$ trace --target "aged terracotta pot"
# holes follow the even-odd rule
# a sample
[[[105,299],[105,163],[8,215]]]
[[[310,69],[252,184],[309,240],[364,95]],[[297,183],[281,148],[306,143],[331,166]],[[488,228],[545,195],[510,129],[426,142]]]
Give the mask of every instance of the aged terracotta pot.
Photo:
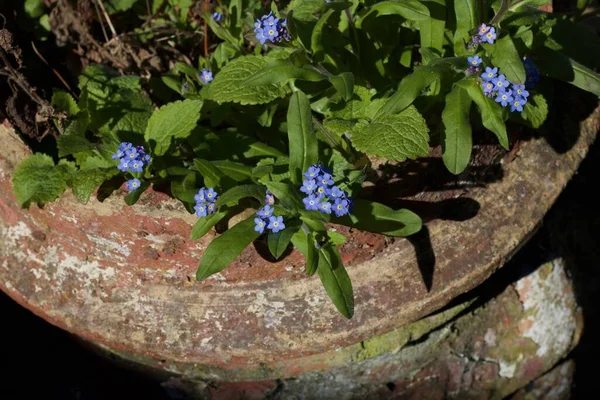
[[[41,209],[22,210],[15,201],[10,180],[15,166],[28,152],[13,130],[0,125],[0,290],[49,322],[122,357],[193,380],[207,382],[233,382],[231,387],[257,398],[277,388],[276,381],[326,373],[359,361],[387,354],[404,345],[394,334],[420,319],[441,309],[457,296],[480,285],[525,242],[579,165],[599,129],[600,113],[599,109],[582,124],[578,140],[568,152],[558,155],[542,138],[523,142],[517,152],[504,159],[501,180],[471,188],[464,196],[479,204],[477,215],[463,221],[433,219],[426,224],[435,260],[431,283],[423,280],[422,247],[414,247],[409,240],[390,240],[382,236],[361,232],[350,232],[351,241],[341,250],[355,289],[356,312],[352,320],[343,319],[330,303],[317,277],[305,277],[303,258],[295,251],[278,263],[267,262],[252,248],[246,250],[227,270],[199,284],[192,279],[203,251],[216,232],[194,242],[188,238],[195,219],[174,201],[159,192],[146,195],[135,207],[127,207],[118,193],[101,203],[94,199],[82,206],[69,194]],[[360,350],[365,341],[391,336],[399,343],[377,347],[372,351]],[[386,369],[374,373],[372,379],[387,383]],[[438,326],[445,320],[444,313],[437,314]],[[370,374],[370,366],[362,364],[363,374]]]

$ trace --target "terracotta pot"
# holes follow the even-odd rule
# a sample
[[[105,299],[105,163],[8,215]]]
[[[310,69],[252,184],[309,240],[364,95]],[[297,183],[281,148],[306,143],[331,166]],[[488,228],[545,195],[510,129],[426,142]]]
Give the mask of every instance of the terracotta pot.
[[[276,379],[291,379],[329,371],[361,359],[356,353],[364,341],[387,335],[446,306],[451,300],[481,284],[526,241],[579,165],[599,129],[599,109],[582,124],[576,144],[564,154],[557,154],[543,138],[526,141],[501,164],[502,180],[470,188],[465,197],[480,207],[475,216],[460,222],[438,218],[428,222],[424,237],[430,240],[431,249],[417,240],[397,240],[361,232],[350,232],[351,240],[341,251],[355,290],[356,311],[352,320],[343,319],[330,303],[317,277],[305,277],[303,258],[295,251],[276,264],[264,260],[254,248],[247,249],[227,270],[199,284],[192,279],[204,249],[215,235],[214,231],[195,243],[188,238],[194,219],[177,202],[159,193],[146,194],[135,207],[127,207],[117,193],[101,203],[94,199],[82,206],[69,193],[42,209],[22,210],[15,201],[10,180],[15,166],[28,152],[13,130],[0,126],[0,288],[15,300],[49,322],[124,357],[175,374],[207,382],[234,382],[236,390],[248,389],[248,397],[277,389]],[[399,346],[386,346],[363,354],[363,359],[388,354]],[[384,371],[371,378],[387,383]],[[423,257],[423,252],[435,257],[434,264]]]

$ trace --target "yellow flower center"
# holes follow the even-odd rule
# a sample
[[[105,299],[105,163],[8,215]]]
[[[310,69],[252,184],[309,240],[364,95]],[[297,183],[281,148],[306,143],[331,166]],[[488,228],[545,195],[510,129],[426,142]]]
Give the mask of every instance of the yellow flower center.
[[[273,35],[274,34],[274,30],[270,29],[272,30],[269,30],[269,35]]]
[[[493,37],[492,36],[491,32],[490,34],[489,32],[486,36],[489,38]]]
[[[274,222],[273,225],[275,227],[279,226],[278,225],[278,222]]]

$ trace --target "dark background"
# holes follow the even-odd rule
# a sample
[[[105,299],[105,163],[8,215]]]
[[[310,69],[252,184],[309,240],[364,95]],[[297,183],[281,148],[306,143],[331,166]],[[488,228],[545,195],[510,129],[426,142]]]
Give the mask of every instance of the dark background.
[[[119,366],[107,359],[96,355],[84,348],[68,334],[45,322],[20,306],[0,291],[0,363],[2,370],[0,385],[0,400],[25,399],[93,400],[100,399],[171,399],[182,398],[176,393],[165,390],[159,382]],[[600,166],[600,142],[592,146],[588,156],[575,176],[545,219],[539,231],[515,257],[516,263],[520,260],[537,260],[557,256],[565,257],[576,288],[576,295],[584,313],[585,327],[580,343],[570,356],[576,361],[576,373],[572,394],[575,399],[597,398],[597,361],[600,357],[600,348],[596,341],[600,336],[600,327],[597,308],[600,297],[600,204],[595,194],[598,190]],[[25,57],[29,67],[28,76],[33,78],[31,84],[42,89],[61,85],[39,71],[47,71],[31,53],[26,52]],[[0,1],[0,12],[6,14],[10,23],[11,16],[6,9],[22,1]],[[24,44],[35,36],[25,31],[19,31],[20,39]],[[44,53],[47,58],[61,59],[62,55]],[[0,82],[0,95],[7,88]]]

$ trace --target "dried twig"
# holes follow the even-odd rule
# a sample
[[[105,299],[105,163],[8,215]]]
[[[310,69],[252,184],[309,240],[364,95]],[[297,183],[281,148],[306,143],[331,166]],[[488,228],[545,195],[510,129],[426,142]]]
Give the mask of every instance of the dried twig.
[[[106,30],[104,26],[104,22],[102,17],[100,13],[100,9],[97,2],[95,1],[93,2],[96,10],[103,34],[105,38],[105,42],[108,42],[109,40]]]
[[[99,5],[108,24],[114,39],[118,40],[118,36],[109,16],[106,10],[102,1],[103,0],[96,0],[97,4]]]

